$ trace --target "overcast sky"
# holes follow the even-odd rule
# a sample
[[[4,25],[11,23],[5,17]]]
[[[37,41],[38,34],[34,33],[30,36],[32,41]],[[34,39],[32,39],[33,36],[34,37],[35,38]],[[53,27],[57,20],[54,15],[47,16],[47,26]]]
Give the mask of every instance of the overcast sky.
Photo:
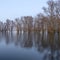
[[[11,19],[15,19],[15,18],[23,16],[28,16],[26,15],[30,16],[28,15],[33,16],[34,16],[41,12],[42,12],[42,7],[48,5],[45,3],[49,0],[0,0],[0,21],[4,21],[3,22],[8,18]]]

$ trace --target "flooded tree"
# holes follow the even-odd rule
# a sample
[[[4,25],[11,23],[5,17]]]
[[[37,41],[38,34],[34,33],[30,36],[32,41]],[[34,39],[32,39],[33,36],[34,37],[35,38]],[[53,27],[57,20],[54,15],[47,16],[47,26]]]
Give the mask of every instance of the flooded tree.
[[[10,31],[12,32],[14,29],[15,25],[14,21],[11,21],[10,26]]]
[[[10,20],[8,18],[6,21],[6,31],[10,31]]]
[[[57,24],[56,22],[57,26],[57,31],[59,34],[60,30],[60,1],[58,0],[56,4],[56,20]]]
[[[31,31],[33,27],[33,17],[31,16],[26,16],[22,17],[23,29],[23,31]]]
[[[19,31],[21,31],[21,20],[18,18],[15,19],[16,30],[19,34]]]
[[[0,31],[3,31],[3,26],[4,28],[3,24],[4,23],[0,21]]]
[[[48,21],[49,19],[48,24],[49,22],[48,27],[48,32],[51,32],[49,33],[55,32],[56,24],[55,18],[56,14],[56,10],[55,12],[56,8],[56,3],[52,0],[50,0],[47,2],[48,6],[46,9],[45,7],[43,8],[45,13],[47,14],[45,15],[49,18]]]
[[[12,32],[15,24],[14,21],[8,19],[7,19],[5,24],[4,22],[4,28],[7,32],[8,31]]]
[[[41,13],[36,16],[38,17],[35,17],[35,18],[34,21],[35,19],[34,24],[34,31],[37,31],[35,32],[40,31],[38,32],[42,31],[42,24],[43,26],[42,21],[41,19],[43,15]]]

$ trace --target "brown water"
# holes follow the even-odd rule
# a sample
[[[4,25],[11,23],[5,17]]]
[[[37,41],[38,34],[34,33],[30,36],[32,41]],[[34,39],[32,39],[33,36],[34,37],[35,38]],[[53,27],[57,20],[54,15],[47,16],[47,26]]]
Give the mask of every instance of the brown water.
[[[1,31],[0,33],[0,60],[60,60],[60,34],[58,33],[51,33],[53,34],[49,33],[49,34],[45,32],[46,33],[42,34],[38,32],[29,32],[27,33],[28,32],[21,33],[23,32],[17,33],[13,32],[15,33],[11,32],[13,33],[9,32],[5,32],[7,33],[3,32],[3,34]]]

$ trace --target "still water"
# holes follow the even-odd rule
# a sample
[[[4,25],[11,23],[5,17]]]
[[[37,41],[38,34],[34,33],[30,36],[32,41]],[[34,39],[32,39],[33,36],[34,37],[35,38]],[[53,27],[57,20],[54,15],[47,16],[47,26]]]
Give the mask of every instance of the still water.
[[[45,34],[38,32],[25,32],[21,33],[23,32],[18,33],[12,32],[0,32],[0,60],[60,60],[60,36],[59,38],[60,34],[56,32],[57,33],[49,33],[49,34],[45,32],[43,33]]]

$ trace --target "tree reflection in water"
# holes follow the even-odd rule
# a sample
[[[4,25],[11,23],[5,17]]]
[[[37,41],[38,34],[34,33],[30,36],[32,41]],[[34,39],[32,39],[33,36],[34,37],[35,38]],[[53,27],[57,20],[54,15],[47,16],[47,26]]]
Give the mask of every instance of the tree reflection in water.
[[[23,47],[27,47],[28,48],[32,47],[33,43],[32,36],[32,32],[24,32],[23,35],[22,39],[23,38],[22,42],[24,43],[22,43]]]
[[[43,53],[45,54],[43,58],[43,60],[60,60],[60,33],[48,33],[46,36],[46,33],[42,34],[39,32],[25,32],[21,33],[23,32],[17,33],[5,32],[1,33],[0,31],[0,39],[1,41],[3,37],[4,38],[6,42],[6,44],[8,44],[14,42],[15,45],[18,46],[25,48],[31,48],[35,47],[39,53]],[[47,35],[47,39],[46,37]],[[56,38],[56,36],[57,36],[57,37]],[[46,52],[44,52],[44,51],[45,51]]]

